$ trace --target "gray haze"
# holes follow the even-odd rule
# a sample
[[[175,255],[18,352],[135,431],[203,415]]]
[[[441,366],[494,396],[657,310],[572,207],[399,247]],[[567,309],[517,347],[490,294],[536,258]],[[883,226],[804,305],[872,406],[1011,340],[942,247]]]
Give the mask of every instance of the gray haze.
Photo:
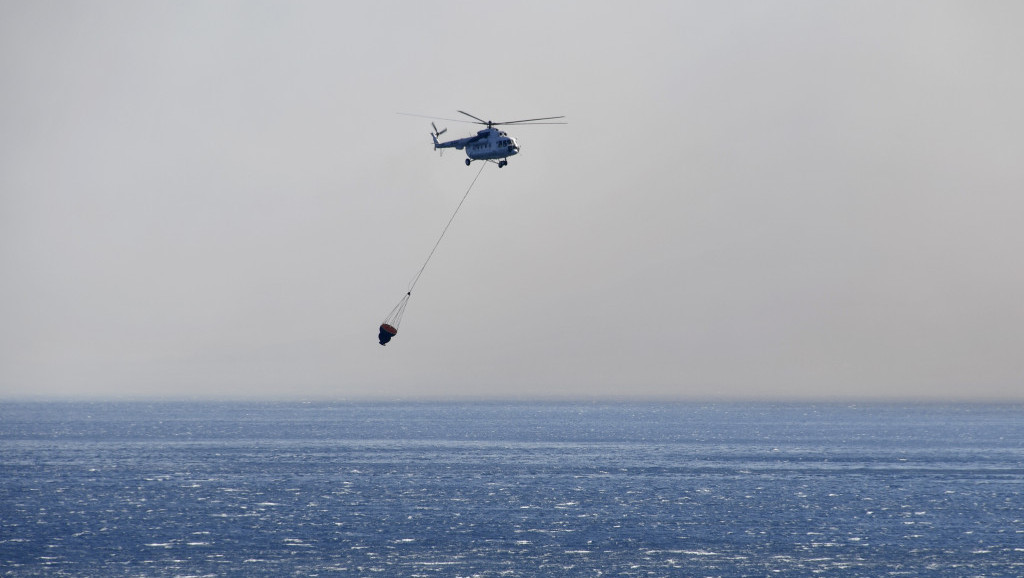
[[[1024,34],[1024,3],[1015,1],[685,2],[60,2],[7,0],[0,10],[0,396],[552,397],[1024,399]],[[405,291],[476,172],[456,150],[439,157],[430,147],[430,121],[395,112],[455,117],[459,108],[496,121],[563,114],[571,124],[510,129],[524,149],[503,170],[489,164],[417,286],[398,335],[385,349],[376,344],[377,326]],[[475,126],[441,121],[453,138],[471,134]]]

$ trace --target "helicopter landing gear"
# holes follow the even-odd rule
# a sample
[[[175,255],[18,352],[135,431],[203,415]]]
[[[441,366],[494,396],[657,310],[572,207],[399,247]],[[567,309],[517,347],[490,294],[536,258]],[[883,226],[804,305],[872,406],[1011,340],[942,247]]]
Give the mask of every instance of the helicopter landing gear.
[[[506,160],[502,160],[497,163],[499,168],[501,168],[507,165],[508,163],[508,161]]]
[[[470,166],[472,161],[470,160],[472,159],[467,158],[465,161],[466,166]]]

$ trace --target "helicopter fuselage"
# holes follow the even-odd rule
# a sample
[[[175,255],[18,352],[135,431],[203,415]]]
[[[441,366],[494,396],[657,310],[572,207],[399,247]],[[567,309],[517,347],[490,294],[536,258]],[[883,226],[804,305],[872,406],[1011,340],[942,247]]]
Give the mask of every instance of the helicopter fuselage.
[[[434,149],[453,148],[460,150],[464,150],[468,158],[467,165],[473,160],[501,160],[500,165],[506,164],[505,158],[518,154],[520,148],[516,140],[505,132],[495,128],[491,127],[478,131],[475,136],[443,142],[439,142],[434,134]]]

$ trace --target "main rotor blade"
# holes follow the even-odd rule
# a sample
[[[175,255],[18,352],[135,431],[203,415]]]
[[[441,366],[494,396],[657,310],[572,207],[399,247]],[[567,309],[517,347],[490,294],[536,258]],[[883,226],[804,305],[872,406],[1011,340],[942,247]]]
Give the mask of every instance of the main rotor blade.
[[[407,116],[430,119],[435,120],[442,120],[470,124],[478,124],[472,121],[467,121],[463,119],[457,119],[438,117],[417,114],[409,113],[398,112],[399,115]]]
[[[458,112],[465,115],[477,120],[478,121],[483,124],[493,124],[468,113],[460,110],[456,111]]]
[[[496,122],[491,124],[498,125],[507,125],[524,123],[528,123],[538,121],[558,119],[565,118],[564,116],[557,116],[555,117],[548,117],[510,121]],[[563,122],[557,123],[537,123],[540,124],[568,124]]]
[[[566,122],[536,122],[541,121],[565,118],[564,116],[548,117],[500,122],[491,122],[485,121],[475,116],[460,110],[458,112],[476,120],[474,121],[469,121],[462,119],[458,119],[432,116],[401,112],[395,113],[401,115],[436,120],[440,120],[470,124],[479,124],[495,126],[498,125],[516,125],[539,124],[569,124]]]
[[[518,127],[540,125],[565,125],[570,124],[567,122],[525,122],[521,123],[514,123],[513,126]],[[506,125],[511,123],[491,123],[494,125]]]

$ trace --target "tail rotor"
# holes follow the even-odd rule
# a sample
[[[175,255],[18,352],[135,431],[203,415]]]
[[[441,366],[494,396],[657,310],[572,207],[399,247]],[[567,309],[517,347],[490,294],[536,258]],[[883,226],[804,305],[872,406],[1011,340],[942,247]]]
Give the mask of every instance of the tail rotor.
[[[447,132],[447,128],[439,130],[438,129],[435,123],[432,122],[433,131],[431,134],[434,145],[435,150],[438,150],[439,144],[438,137]],[[441,154],[443,157],[443,149],[441,149]]]

